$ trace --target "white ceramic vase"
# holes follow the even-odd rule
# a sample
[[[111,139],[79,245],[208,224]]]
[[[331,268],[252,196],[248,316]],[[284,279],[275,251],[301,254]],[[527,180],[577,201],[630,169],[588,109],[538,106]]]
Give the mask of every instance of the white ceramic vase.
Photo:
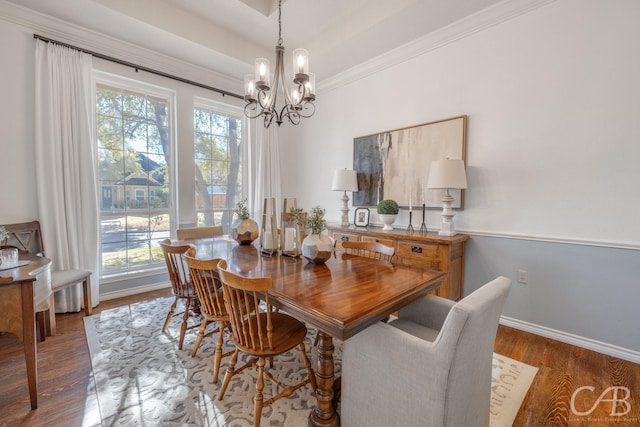
[[[393,229],[392,225],[396,219],[397,215],[398,214],[379,214],[378,216],[384,225],[382,229],[386,231],[390,230],[394,230]]]
[[[310,234],[302,241],[302,254],[305,259],[314,264],[322,264],[331,257],[333,250],[333,242],[329,236],[325,234]]]

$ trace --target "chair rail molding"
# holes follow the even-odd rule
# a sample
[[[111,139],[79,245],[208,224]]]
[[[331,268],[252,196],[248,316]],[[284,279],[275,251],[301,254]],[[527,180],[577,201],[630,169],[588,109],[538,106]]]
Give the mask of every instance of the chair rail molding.
[[[524,240],[531,241],[577,245],[584,246],[588,246],[617,249],[640,250],[640,243],[636,243],[619,241],[608,241],[581,239],[575,239],[564,237],[557,237],[538,235],[530,235],[524,234],[493,231],[465,230],[458,229],[458,233],[466,234],[473,236],[491,237],[507,239]]]

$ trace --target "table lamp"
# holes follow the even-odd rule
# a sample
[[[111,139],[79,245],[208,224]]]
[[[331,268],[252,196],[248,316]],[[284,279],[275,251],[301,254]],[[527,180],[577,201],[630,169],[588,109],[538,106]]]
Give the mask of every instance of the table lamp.
[[[343,203],[341,222],[341,226],[346,227],[349,225],[349,219],[348,215],[349,211],[348,204],[349,198],[346,193],[348,191],[358,191],[357,176],[356,172],[352,170],[342,169],[334,172],[333,180],[331,189],[334,191],[344,191],[344,195],[341,199]]]
[[[446,189],[442,199],[443,204],[442,221],[439,235],[444,236],[454,236],[456,233],[454,226],[453,217],[452,203],[454,199],[449,192],[450,189],[463,189],[467,188],[467,183],[465,171],[464,160],[453,160],[448,159],[444,160],[437,160],[432,162],[430,168],[428,182],[428,188],[435,189]]]

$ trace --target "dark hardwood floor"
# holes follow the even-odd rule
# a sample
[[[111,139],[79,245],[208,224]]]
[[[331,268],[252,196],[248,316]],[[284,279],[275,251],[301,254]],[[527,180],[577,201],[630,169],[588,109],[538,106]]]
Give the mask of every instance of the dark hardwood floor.
[[[640,425],[640,365],[513,329],[500,326],[496,342],[496,352],[540,368],[513,426],[605,426],[628,427]],[[57,314],[58,335],[38,344],[39,406],[37,410],[30,409],[22,344],[11,334],[0,335],[0,426],[66,426],[99,425],[99,417],[95,394],[91,390],[91,366],[83,325],[83,313]],[[123,304],[170,295],[168,289],[103,302],[95,309],[95,313]],[[595,406],[600,395],[610,386],[626,387],[632,393],[625,401],[623,389],[618,392],[619,401],[614,412],[620,414],[630,407],[628,414],[612,417],[612,403],[605,400]],[[576,410],[587,411],[595,405],[594,411],[588,415],[573,415],[571,408],[571,395],[581,386],[594,386],[593,392],[586,390],[579,393],[575,403]],[[611,400],[611,391],[604,397]]]

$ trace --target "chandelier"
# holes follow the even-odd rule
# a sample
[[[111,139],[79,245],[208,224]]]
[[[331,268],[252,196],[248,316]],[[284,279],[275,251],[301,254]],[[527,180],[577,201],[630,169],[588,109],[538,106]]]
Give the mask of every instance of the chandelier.
[[[268,128],[274,120],[280,126],[285,118],[295,125],[299,125],[301,118],[311,117],[315,111],[315,107],[313,103],[315,99],[315,74],[309,73],[308,52],[304,49],[294,49],[293,54],[293,83],[289,87],[285,84],[286,80],[283,63],[284,49],[281,33],[281,6],[282,0],[279,0],[279,15],[278,19],[279,33],[278,43],[275,48],[276,54],[276,62],[273,83],[270,78],[269,60],[264,58],[257,58],[255,62],[255,75],[246,75],[244,81],[245,98],[246,104],[244,110],[245,116],[251,119],[264,116],[264,127]],[[278,92],[279,88],[284,102],[283,106],[278,106]]]

